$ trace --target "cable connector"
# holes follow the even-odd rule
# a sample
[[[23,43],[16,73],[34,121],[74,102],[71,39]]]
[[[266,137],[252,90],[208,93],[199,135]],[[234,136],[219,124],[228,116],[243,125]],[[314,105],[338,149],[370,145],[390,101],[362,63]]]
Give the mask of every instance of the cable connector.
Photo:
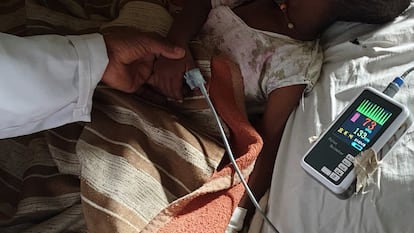
[[[414,71],[414,67],[412,67],[406,71],[399,77],[397,77],[390,83],[388,85],[384,90],[383,93],[392,98],[393,98],[398,91],[399,91],[400,87],[404,84],[404,80],[407,76],[409,74],[413,71]]]
[[[393,81],[389,83],[387,87],[384,89],[383,93],[392,98],[393,98],[398,91],[399,91],[400,87],[404,84],[404,80],[400,77],[396,77]]]
[[[236,233],[242,230],[244,224],[244,220],[246,216],[247,212],[247,209],[240,207],[236,207],[235,210],[234,210],[229,223],[226,229],[225,233]]]
[[[204,87],[205,81],[199,69],[198,68],[194,68],[190,70],[189,69],[186,73],[185,71],[184,77],[186,80],[187,85],[189,86],[191,90],[193,90],[197,87],[201,89],[201,87]]]

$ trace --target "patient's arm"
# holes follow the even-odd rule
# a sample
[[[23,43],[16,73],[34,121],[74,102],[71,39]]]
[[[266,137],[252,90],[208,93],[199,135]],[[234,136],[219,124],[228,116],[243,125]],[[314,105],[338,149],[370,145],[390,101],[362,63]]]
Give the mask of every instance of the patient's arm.
[[[248,184],[258,201],[270,186],[275,161],[280,142],[286,122],[293,110],[297,107],[305,87],[305,85],[295,85],[277,89],[270,94],[264,115],[260,122],[257,124],[256,128],[260,135],[262,136],[264,144],[261,152],[256,162],[254,169],[251,174],[248,183]],[[254,212],[255,207],[254,206],[247,195],[245,193],[239,205],[240,206],[248,210],[247,216],[245,220],[249,221]]]
[[[210,0],[200,0],[196,1],[192,0],[187,0],[184,5],[182,11],[178,14],[176,16],[167,35],[167,39],[171,42],[186,49],[186,54],[183,59],[173,60],[168,59],[162,56],[156,62],[153,69],[153,74],[148,82],[151,85],[161,93],[166,96],[175,99],[182,99],[183,94],[183,74],[188,70],[195,67],[194,62],[189,49],[189,43],[199,31],[206,20],[211,8]]]
[[[211,0],[196,0],[198,1],[190,0],[186,0],[182,10],[175,18],[167,35],[167,38],[178,45],[183,46],[187,45],[190,40],[197,34],[206,20],[209,13],[211,9]]]

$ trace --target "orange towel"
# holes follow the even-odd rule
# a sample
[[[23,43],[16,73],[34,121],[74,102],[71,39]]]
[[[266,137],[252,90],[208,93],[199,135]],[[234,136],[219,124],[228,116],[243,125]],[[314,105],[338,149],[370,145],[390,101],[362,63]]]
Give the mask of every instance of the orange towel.
[[[244,188],[241,183],[228,183],[233,178],[238,179],[231,164],[228,164],[222,169],[214,174],[211,180],[192,193],[181,198],[174,202],[151,221],[143,231],[144,232],[192,232],[220,233],[224,232],[233,211],[238,204],[244,192]],[[244,112],[239,108],[233,90],[235,84],[232,80],[232,71],[230,66],[224,58],[214,58],[211,63],[212,71],[212,76],[209,86],[210,95],[218,113],[228,126],[231,132],[231,146],[234,154],[237,158],[238,165],[244,174],[249,174],[260,151],[263,144],[262,139],[249,122],[245,116]]]

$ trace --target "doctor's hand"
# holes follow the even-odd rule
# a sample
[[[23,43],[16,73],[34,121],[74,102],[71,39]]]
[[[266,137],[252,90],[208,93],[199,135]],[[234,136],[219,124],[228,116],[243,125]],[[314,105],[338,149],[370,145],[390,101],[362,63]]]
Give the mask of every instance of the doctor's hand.
[[[152,72],[155,59],[160,55],[172,59],[179,59],[185,56],[185,50],[171,44],[155,33],[149,33],[141,32],[131,28],[119,28],[121,29],[111,30],[103,33],[103,37],[106,45],[109,62],[102,78],[102,82],[115,89],[130,93],[137,91],[148,79]]]

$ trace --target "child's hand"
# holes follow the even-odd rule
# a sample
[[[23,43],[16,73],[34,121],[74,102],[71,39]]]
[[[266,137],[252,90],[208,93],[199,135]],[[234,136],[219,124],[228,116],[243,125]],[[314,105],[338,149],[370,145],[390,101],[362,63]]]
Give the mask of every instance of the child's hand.
[[[184,74],[187,70],[194,68],[194,62],[190,52],[187,47],[184,58],[172,60],[161,56],[158,58],[154,64],[153,73],[148,81],[149,84],[159,91],[159,92],[167,97],[177,100],[182,100],[183,96]]]

